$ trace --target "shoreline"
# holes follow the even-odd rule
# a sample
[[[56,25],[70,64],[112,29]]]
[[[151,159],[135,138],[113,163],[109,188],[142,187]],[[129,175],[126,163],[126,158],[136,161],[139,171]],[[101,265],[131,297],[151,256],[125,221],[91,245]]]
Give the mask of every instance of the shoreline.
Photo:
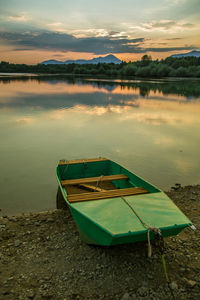
[[[81,241],[75,224],[68,210],[53,210],[36,213],[26,213],[14,216],[6,216],[0,217],[0,243],[1,247],[0,258],[0,268],[1,272],[0,283],[0,299],[64,299],[68,300],[79,299],[103,300],[162,299],[172,299],[163,271],[160,254],[154,246],[152,258],[147,258],[147,242],[108,247],[88,246]],[[166,249],[166,260],[168,273],[171,280],[171,287],[176,299],[197,299],[200,293],[200,253],[199,249],[200,237],[199,231],[200,227],[199,213],[200,209],[200,185],[181,187],[176,186],[166,193],[193,223],[197,229],[193,231],[189,228],[182,231],[179,235],[165,239]]]
[[[199,81],[200,77],[195,77],[187,76],[189,77],[173,76],[166,76],[162,77],[162,76],[158,77],[154,76],[143,77],[134,75],[135,76],[118,76],[116,75],[88,74],[64,73],[54,73],[48,72],[50,73],[31,72],[33,73],[27,72],[0,72],[0,79],[11,79],[27,77],[27,78],[36,77],[54,76],[73,77],[92,80],[112,81],[119,80],[123,82],[129,81],[128,82],[140,80],[143,81],[149,81],[154,80],[159,82],[160,81],[172,81],[191,80]]]

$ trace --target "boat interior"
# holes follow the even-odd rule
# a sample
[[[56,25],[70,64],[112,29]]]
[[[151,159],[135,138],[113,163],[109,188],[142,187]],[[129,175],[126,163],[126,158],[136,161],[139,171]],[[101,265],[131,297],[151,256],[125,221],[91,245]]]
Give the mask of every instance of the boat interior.
[[[57,170],[57,174],[63,189],[65,189],[67,195],[67,199],[70,203],[111,198],[142,194],[155,192],[159,192],[159,190],[140,178],[118,164],[106,158],[95,158],[93,159],[88,159],[64,161],[60,161]]]

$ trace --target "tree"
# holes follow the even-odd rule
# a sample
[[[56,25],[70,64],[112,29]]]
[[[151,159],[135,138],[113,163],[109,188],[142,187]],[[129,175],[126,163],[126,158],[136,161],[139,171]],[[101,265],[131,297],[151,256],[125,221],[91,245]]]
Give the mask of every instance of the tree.
[[[187,69],[181,66],[182,67],[179,67],[176,71],[176,76],[181,77],[187,77],[188,75],[189,74]]]
[[[162,64],[160,63],[157,67],[157,76],[160,77],[167,77],[169,74],[171,70],[172,69],[168,66],[164,64]]]
[[[152,57],[149,55],[146,54],[142,56],[144,57],[141,58],[142,61],[152,61]]]
[[[145,54],[141,59],[141,65],[144,66],[148,66],[151,61],[152,61],[152,57],[149,55]]]
[[[135,66],[131,63],[128,64],[122,68],[120,73],[122,74],[120,75],[130,76],[134,76],[137,70],[136,66]]]

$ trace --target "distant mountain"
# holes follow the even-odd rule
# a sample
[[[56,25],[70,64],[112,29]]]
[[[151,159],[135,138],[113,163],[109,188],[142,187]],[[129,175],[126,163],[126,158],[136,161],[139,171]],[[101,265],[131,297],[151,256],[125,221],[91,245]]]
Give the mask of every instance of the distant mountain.
[[[177,54],[170,56],[175,58],[188,57],[192,57],[190,56],[196,57],[200,57],[200,51],[192,51],[187,53],[181,54]]]
[[[63,64],[63,62],[62,61],[54,60],[49,60],[45,61],[39,64]]]
[[[92,64],[105,63],[109,63],[120,64],[122,61],[118,59],[118,58],[113,55],[108,55],[104,57],[100,57],[94,58],[90,60],[67,60],[63,62],[62,61],[54,60],[49,60],[41,62],[40,64],[46,64],[44,65],[55,64],[69,64],[73,63],[78,64]]]

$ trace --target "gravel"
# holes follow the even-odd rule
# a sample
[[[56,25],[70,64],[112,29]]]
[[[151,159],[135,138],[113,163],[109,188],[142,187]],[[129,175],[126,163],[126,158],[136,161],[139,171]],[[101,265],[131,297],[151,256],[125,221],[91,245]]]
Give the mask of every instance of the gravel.
[[[4,216],[0,218],[0,299],[17,299],[25,300],[32,299],[37,300],[41,299],[84,300],[117,300],[152,299],[156,300],[173,299],[164,275],[161,258],[157,248],[153,245],[153,254],[151,258],[147,258],[147,242],[109,247],[100,247],[86,245],[81,241],[75,224],[68,210],[57,209],[53,211],[25,214],[17,216]],[[200,208],[200,185],[182,187],[176,184],[167,194],[190,219],[198,230],[192,231],[189,227],[176,236],[165,239],[166,249],[165,255],[168,273],[171,282],[170,286],[175,298],[179,300],[187,299],[199,299],[200,291],[200,236],[199,232],[200,226],[199,212]]]

